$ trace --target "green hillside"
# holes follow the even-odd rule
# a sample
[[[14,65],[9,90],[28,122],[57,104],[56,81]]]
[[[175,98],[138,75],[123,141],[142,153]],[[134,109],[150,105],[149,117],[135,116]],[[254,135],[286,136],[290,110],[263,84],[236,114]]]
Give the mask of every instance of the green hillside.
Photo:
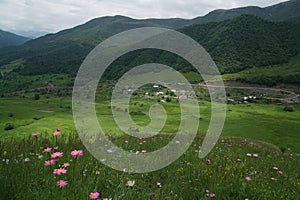
[[[65,84],[72,85],[72,81],[80,65],[88,53],[98,44],[105,39],[117,33],[134,28],[154,26],[159,27],[174,28],[198,41],[211,55],[222,73],[235,73],[255,67],[262,68],[266,66],[281,65],[289,62],[291,58],[299,54],[300,40],[298,36],[300,29],[300,24],[289,19],[297,19],[299,13],[295,11],[300,1],[289,1],[265,8],[250,7],[227,10],[217,10],[201,18],[206,20],[202,21],[197,18],[192,20],[176,19],[152,19],[138,20],[123,16],[103,17],[95,19],[73,28],[61,31],[55,34],[49,34],[16,47],[7,47],[0,49],[0,81],[1,91],[22,90],[25,85],[30,88],[34,85],[46,86],[50,80],[46,77],[55,77],[61,79],[61,75],[66,76],[68,81],[57,81]],[[156,62],[168,65],[184,73],[188,73],[195,70],[186,61],[170,53],[156,50],[145,50],[128,53],[115,61],[105,74],[104,79],[108,80],[117,79],[125,72],[131,68],[138,65],[151,62]],[[269,16],[269,20],[288,20],[292,22],[275,22],[264,20]],[[266,9],[277,14],[262,14]],[[258,16],[248,15],[238,16],[249,12]],[[200,24],[207,21],[217,21],[204,24]],[[279,83],[287,83],[286,78]],[[18,77],[18,82],[13,81]],[[236,18],[224,20],[232,17]],[[298,82],[291,81],[295,84]]]
[[[289,1],[283,2],[278,4],[263,8],[255,6],[251,6],[231,9],[225,10],[226,9],[221,9],[215,10],[202,17],[198,17],[194,19],[194,24],[195,22],[200,23],[204,23],[216,21],[222,21],[240,16],[241,15],[248,14],[257,16],[267,20],[274,21],[295,21],[299,22],[300,20],[300,1],[298,0],[291,0]]]
[[[299,13],[300,7],[300,1],[298,0],[292,0],[290,1],[289,1],[278,4],[265,8],[265,9],[269,14],[269,16],[265,19],[268,19],[278,21],[286,21],[284,20],[293,21],[298,21],[299,23],[300,17],[300,11]]]
[[[246,15],[227,21],[204,24],[195,24],[178,30],[190,36],[204,46],[212,56],[222,72],[236,72],[254,66],[266,66],[288,62],[290,58],[298,53],[300,41],[297,34],[300,32],[300,25],[296,23],[268,22],[257,17]],[[24,75],[32,75],[54,73],[61,73],[76,74],[77,70],[84,58],[90,51],[95,46],[104,39],[120,31],[135,27],[141,27],[146,24],[139,24],[133,21],[125,26],[125,22],[117,18],[107,18],[112,21],[105,23],[95,20],[80,26],[51,35],[45,36],[27,43],[21,47],[16,52],[4,51],[0,52],[2,64],[6,64],[10,57],[14,59],[20,56],[24,58],[23,67],[20,66],[14,70]],[[155,55],[151,55],[157,59],[151,61],[161,61]],[[123,28],[120,24],[124,24]],[[171,60],[167,62],[173,63]]]
[[[122,16],[116,16],[112,17],[105,17],[94,19],[84,24],[71,29],[61,31],[55,34],[50,34],[31,41],[17,48],[7,48],[0,50],[0,65],[5,65],[16,59],[24,58],[24,62],[14,70],[25,75],[31,75],[53,73],[65,73],[76,74],[78,68],[85,57],[95,46],[105,39],[117,33],[134,28],[154,26],[160,26],[170,28],[176,27],[176,23],[182,23],[183,20],[178,19],[162,20],[156,23],[157,20],[152,19],[146,20],[138,20]]]
[[[294,84],[300,86],[300,54],[290,60],[290,62],[283,64],[267,66],[268,67],[255,67],[244,70],[237,73],[229,74],[225,74],[223,77],[224,80],[235,80],[244,82],[257,84],[269,86],[273,86],[281,84]]]
[[[29,38],[28,38],[11,33],[6,31],[0,30],[0,48],[8,46],[11,46],[20,45],[31,39]]]
[[[290,58],[296,55],[299,51],[300,40],[298,36],[300,29],[300,24],[296,23],[269,22],[257,17],[249,15],[244,15],[227,21],[200,25],[200,24],[193,25],[179,30],[193,38],[205,47],[217,64],[221,72],[228,73],[237,72],[250,67],[257,66],[266,66],[288,62]]]

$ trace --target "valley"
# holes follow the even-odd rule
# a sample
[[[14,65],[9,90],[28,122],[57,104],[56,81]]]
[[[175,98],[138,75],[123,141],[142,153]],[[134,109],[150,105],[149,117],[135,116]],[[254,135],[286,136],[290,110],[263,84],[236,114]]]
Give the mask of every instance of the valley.
[[[214,10],[205,15],[188,19],[178,18],[155,18],[137,19],[121,15],[105,16],[90,19],[83,24],[31,39],[0,30],[0,200],[28,199],[55,200],[76,199],[92,199],[115,200],[119,199],[186,200],[225,199],[258,200],[273,199],[294,200],[300,198],[300,128],[300,0],[291,0],[264,7],[252,6]],[[172,29],[189,37],[201,45],[215,62],[224,83],[226,107],[221,111],[226,111],[226,117],[220,137],[215,141],[209,141],[216,132],[209,132],[212,119],[212,106],[221,105],[222,97],[213,103],[207,85],[218,88],[215,76],[208,84],[188,61],[172,52],[150,48],[141,49],[127,53],[115,59],[104,72],[98,83],[94,100],[90,88],[86,88],[81,96],[75,92],[74,84],[79,69],[89,53],[102,42],[114,35],[125,31],[143,27],[158,27]],[[135,67],[147,63],[158,63],[169,66],[185,77],[191,85],[193,92],[166,88],[163,81],[152,82],[133,90],[130,84],[126,84],[119,93],[130,96],[129,105],[125,108],[122,101],[112,105],[112,94],[120,78]],[[95,109],[95,119],[101,126],[101,131],[90,133],[76,126],[74,119],[85,123],[86,127],[96,131],[90,115],[85,113],[84,117],[73,116],[76,111],[75,106]],[[152,137],[133,135],[156,120],[160,123],[164,118],[163,114],[153,113],[152,109],[157,107],[164,109],[166,116],[162,128]],[[176,139],[183,119],[182,102],[188,102],[195,92],[196,104],[186,104],[186,109],[191,113],[199,110],[200,116],[191,115],[180,139]],[[152,171],[143,171],[145,167],[154,166],[172,156],[184,147],[186,151],[179,155],[175,161]],[[117,123],[115,113],[129,117],[134,123],[126,132]],[[75,103],[74,97],[86,97],[93,101],[91,104]],[[204,158],[200,156],[206,142],[214,147]],[[191,137],[190,126],[197,126],[194,140],[185,144],[185,139]],[[127,157],[122,157],[119,151],[151,164],[137,163]],[[190,84],[180,82],[176,79],[171,84],[185,86]],[[174,150],[151,156],[171,146]],[[121,170],[111,165],[126,164]],[[173,74],[159,74],[171,79]],[[223,114],[219,109],[215,116],[219,117]],[[34,30],[35,33],[47,33],[42,30]],[[98,150],[99,155],[90,150]],[[151,71],[155,77],[158,72]]]

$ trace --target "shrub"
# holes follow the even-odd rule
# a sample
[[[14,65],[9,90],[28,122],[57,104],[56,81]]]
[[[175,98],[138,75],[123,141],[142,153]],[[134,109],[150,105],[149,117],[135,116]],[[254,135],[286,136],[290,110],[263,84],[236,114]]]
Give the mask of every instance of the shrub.
[[[4,128],[4,130],[11,130],[15,128],[13,123],[7,123]]]
[[[128,114],[133,115],[144,115],[146,114],[141,111],[130,111],[130,113]]]
[[[284,147],[280,147],[281,152],[283,152],[283,154],[286,150],[286,148]]]
[[[289,112],[293,112],[294,110],[295,109],[291,106],[285,106],[284,109],[284,111]]]
[[[34,96],[34,100],[39,100],[40,99],[40,95],[36,93]]]
[[[43,118],[42,116],[36,116],[32,118],[35,120],[39,120]]]

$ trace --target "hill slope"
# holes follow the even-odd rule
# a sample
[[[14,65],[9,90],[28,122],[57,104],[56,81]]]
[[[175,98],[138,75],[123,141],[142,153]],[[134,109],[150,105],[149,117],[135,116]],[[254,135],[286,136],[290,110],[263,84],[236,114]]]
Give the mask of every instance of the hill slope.
[[[134,28],[154,26],[158,27],[175,28],[184,24],[186,20],[180,19],[158,20],[154,19],[142,20],[138,20],[122,16],[115,16],[111,17],[103,17],[94,19],[82,25],[69,29],[61,31],[55,34],[49,34],[31,41],[17,48],[7,48],[0,50],[0,66],[7,64],[14,60],[22,58],[24,61],[24,66],[27,68],[24,74],[28,75],[50,73],[75,73],[79,65],[87,54],[98,44],[105,39],[117,33]],[[68,70],[65,70],[67,65]],[[17,69],[18,71],[21,66]]]
[[[271,16],[266,14],[264,10],[269,8],[273,12],[277,11],[277,15],[271,15],[279,19],[282,15],[288,20],[297,18],[297,12],[288,16],[284,14],[288,10],[293,13],[290,5],[298,5],[299,1],[294,0],[266,8],[251,7],[234,9],[226,11],[215,11],[202,18],[217,21],[203,24],[195,24],[188,26],[184,26],[191,23],[202,22],[197,18],[192,20],[176,19],[152,19],[138,20],[123,16],[103,17],[92,20],[86,23],[73,28],[61,31],[55,34],[50,34],[25,43],[17,47],[7,47],[0,49],[0,80],[5,80],[3,85],[7,85],[7,80],[14,80],[17,75],[26,76],[27,80],[29,76],[58,74],[67,75],[70,77],[76,75],[78,68],[87,54],[98,44],[105,39],[115,34],[129,29],[148,26],[166,27],[168,28],[185,27],[177,30],[188,35],[197,41],[206,48],[217,64],[222,73],[235,73],[255,66],[260,67],[286,63],[293,57],[299,53],[300,40],[298,34],[300,31],[300,24],[295,22],[270,22],[254,16],[248,15],[244,15],[224,21],[220,21],[219,15],[223,15],[222,19],[233,17],[251,10],[262,17],[266,18]],[[113,68],[108,70],[106,74],[106,79],[116,79],[124,72],[133,67],[148,62],[157,62],[169,65],[180,71],[185,72],[194,71],[186,61],[166,52],[146,50],[147,51],[133,52],[119,59],[114,63]],[[22,89],[22,84],[21,82],[17,88]]]
[[[25,43],[25,42],[30,40],[30,38],[28,38],[11,33],[6,31],[0,30],[0,49],[1,47],[10,46],[20,45],[24,43]]]
[[[300,42],[298,36],[300,29],[300,25],[296,23],[269,22],[253,16],[245,15],[235,19],[205,24],[195,24],[178,30],[193,38],[206,48],[218,65],[222,72],[236,72],[252,66],[263,66],[287,62],[292,57],[298,54]],[[31,75],[53,73],[61,73],[76,74],[78,68],[86,55],[100,42],[111,35],[132,28],[147,26],[147,22],[143,22],[129,18],[118,16],[96,19],[72,29],[62,31],[56,34],[52,34],[30,41],[16,49],[7,48],[5,51],[0,51],[0,64],[6,64],[14,60],[24,58],[24,63],[15,70],[24,75]],[[159,61],[158,58],[152,61]]]
[[[299,22],[300,20],[300,1],[298,0],[290,0],[292,1],[288,1],[267,7],[263,8],[255,6],[251,6],[231,9],[225,10],[226,9],[221,9],[215,10],[202,17],[198,17],[194,19],[193,18],[193,23],[202,23],[222,21],[229,19],[231,19],[245,14],[254,15],[270,21],[290,21]]]
[[[61,65],[53,60],[53,59],[61,56],[58,54],[65,54],[62,65],[73,63],[78,66],[79,61],[74,61],[74,57],[79,56],[80,60],[97,44],[106,38],[122,31],[140,27],[150,26],[176,29],[191,25],[202,23],[223,21],[229,19],[245,14],[255,15],[270,20],[289,20],[300,21],[299,12],[300,4],[300,0],[292,0],[287,2],[286,2],[264,8],[254,7],[248,7],[225,10],[215,10],[205,16],[189,20],[176,18],[172,19],[150,19],[138,20],[123,16],[105,17],[97,18],[71,29],[61,31],[56,34],[49,34],[43,37],[33,40],[27,44],[17,48],[6,48],[0,50],[0,66],[9,63],[14,60],[22,58],[29,61],[30,64],[33,60],[41,65],[51,59],[54,65]],[[67,49],[76,49],[74,53],[70,53]],[[48,70],[44,69],[44,73],[48,73]]]
[[[201,24],[192,25],[179,30],[188,35],[203,45],[213,58],[222,72],[230,73],[235,72],[254,66],[264,66],[288,62],[287,61],[292,57],[296,55],[299,51],[300,40],[298,36],[300,29],[300,24],[296,23],[270,22],[254,16],[248,15],[244,15],[233,19],[222,22],[209,23],[201,25]]]

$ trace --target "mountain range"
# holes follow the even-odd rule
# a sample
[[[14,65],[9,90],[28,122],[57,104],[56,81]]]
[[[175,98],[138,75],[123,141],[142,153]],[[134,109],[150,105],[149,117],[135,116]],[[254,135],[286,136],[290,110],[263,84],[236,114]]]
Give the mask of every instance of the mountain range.
[[[234,73],[255,66],[267,66],[285,63],[298,54],[300,42],[299,35],[300,29],[299,0],[292,0],[264,8],[249,6],[251,7],[238,8],[227,10],[215,10],[204,16],[195,18],[190,20],[177,18],[171,19],[150,19],[138,20],[123,16],[112,16],[97,18],[86,23],[54,34],[49,34],[33,40],[31,40],[22,45],[15,47],[6,47],[0,49],[0,69],[2,76],[7,78],[15,76],[12,74],[19,74],[23,76],[29,76],[47,74],[68,74],[74,76],[86,55],[98,44],[105,39],[117,33],[134,28],[154,26],[175,29],[193,38],[205,47],[217,64],[222,73]],[[119,59],[113,64],[114,70],[110,70],[107,79],[115,79],[119,74],[120,70],[124,72],[138,63],[149,62],[149,61],[170,64],[175,68],[184,72],[192,71],[191,66],[183,60],[165,52],[147,50],[143,51],[130,53],[126,56]]]
[[[26,37],[25,37],[11,33],[6,31],[0,30],[0,49],[1,47],[10,46],[14,46],[23,44],[31,39]]]

